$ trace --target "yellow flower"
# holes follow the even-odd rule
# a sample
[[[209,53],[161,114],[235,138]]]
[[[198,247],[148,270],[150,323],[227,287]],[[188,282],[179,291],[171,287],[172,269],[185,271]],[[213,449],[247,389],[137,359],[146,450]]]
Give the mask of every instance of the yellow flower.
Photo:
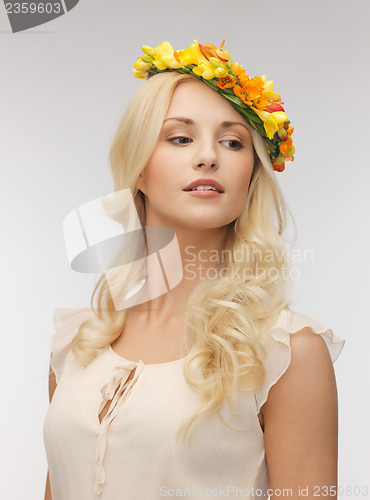
[[[168,68],[174,69],[178,69],[182,67],[182,66],[177,60],[174,55],[174,49],[172,45],[167,42],[163,42],[162,44],[155,47],[153,56],[154,58],[153,64],[160,70],[164,70]]]
[[[219,78],[223,78],[227,76],[228,75],[228,71],[220,66],[219,67],[215,69],[215,77]]]
[[[271,115],[270,116],[264,123],[264,127],[268,138],[271,139],[272,139],[279,128],[279,126],[275,117]]]
[[[210,43],[199,43],[194,39],[190,47],[186,49],[175,51],[170,43],[164,42],[153,49],[151,46],[142,45],[143,54],[134,64],[133,73],[135,77],[146,78],[155,73],[168,70],[176,70],[189,72],[190,68],[184,68],[190,66],[194,75],[206,80],[214,80],[208,83],[214,89],[223,89],[222,95],[235,103],[236,108],[252,126],[256,128],[255,119],[248,114],[247,107],[255,112],[263,124],[263,128],[259,126],[257,127],[262,136],[266,141],[269,154],[273,162],[274,171],[283,171],[285,167],[285,162],[294,160],[295,147],[291,138],[294,128],[287,123],[288,119],[284,109],[280,94],[274,91],[274,81],[266,80],[266,76],[250,78],[241,64],[234,62],[227,51],[223,50],[224,39],[219,48]],[[277,136],[273,146],[270,141],[275,138],[275,133]],[[236,100],[232,95],[240,98]],[[279,145],[279,151],[275,146]]]
[[[201,63],[194,67],[192,71],[198,76],[200,76],[205,79],[213,79],[218,68],[217,68],[207,61],[205,61]]]
[[[217,58],[209,58],[209,63],[215,67],[215,76],[218,78],[224,77],[228,75],[230,73],[229,72],[226,66],[226,63]]]
[[[198,65],[204,62],[208,62],[202,53],[196,40],[192,40],[194,41],[188,49],[178,51],[178,57],[180,62],[183,66],[190,65],[195,64],[193,65]]]
[[[279,125],[279,129],[282,125],[283,127],[284,122],[288,121],[288,118],[285,112],[281,111],[278,111],[271,113],[276,118]]]
[[[280,100],[280,94],[273,92],[266,91],[264,92],[264,96],[267,100],[271,100],[275,101]]]
[[[140,57],[134,64],[134,66],[133,73],[135,77],[140,78],[145,78],[148,76],[149,70],[153,64],[142,61]],[[145,54],[142,55],[145,56]]]
[[[274,92],[274,82],[272,81],[264,81],[266,80],[266,76],[265,75],[261,77],[264,82],[263,86],[264,90],[264,97],[268,100],[280,100],[280,94]]]
[[[251,107],[261,119],[263,121],[266,134],[269,139],[272,139],[275,134],[284,123],[284,122],[288,120],[287,116],[285,112],[279,111],[271,113],[266,111],[260,110],[252,106]]]

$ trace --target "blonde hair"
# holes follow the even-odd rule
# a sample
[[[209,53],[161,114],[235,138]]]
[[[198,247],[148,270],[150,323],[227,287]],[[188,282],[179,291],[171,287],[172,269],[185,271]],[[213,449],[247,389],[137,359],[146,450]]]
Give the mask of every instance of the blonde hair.
[[[266,144],[258,132],[248,125],[252,136],[255,153],[255,163],[245,207],[239,217],[229,225],[224,255],[227,256],[216,265],[216,277],[202,280],[195,286],[188,300],[185,314],[186,334],[192,335],[193,345],[184,363],[184,377],[189,386],[201,396],[201,404],[179,429],[177,438],[182,434],[185,439],[193,423],[197,420],[198,425],[211,414],[220,410],[225,399],[233,406],[236,390],[254,390],[262,383],[265,375],[263,361],[265,353],[264,342],[277,316],[289,303],[291,289],[283,233],[286,226],[288,210],[271,164]],[[155,147],[176,85],[195,77],[174,72],[165,72],[151,77],[133,96],[120,122],[110,150],[109,159],[114,182],[115,191],[130,187],[141,224],[145,227],[145,197],[135,186],[138,177],[150,158]],[[125,310],[116,311],[104,273],[95,286],[91,299],[91,305],[95,316],[81,324],[72,342],[72,351],[81,364],[85,366],[92,362],[100,350],[113,342],[122,332],[126,314]],[[134,278],[127,276],[127,290],[131,289],[135,282]],[[97,308],[93,303],[97,293]],[[236,259],[235,254],[242,255],[242,259]]]

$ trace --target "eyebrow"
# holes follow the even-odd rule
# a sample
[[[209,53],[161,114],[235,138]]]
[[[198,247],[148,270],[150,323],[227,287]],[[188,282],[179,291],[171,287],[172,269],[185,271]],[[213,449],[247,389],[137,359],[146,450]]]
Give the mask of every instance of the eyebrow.
[[[182,122],[190,126],[196,125],[195,124],[195,123],[192,119],[184,117],[170,117],[163,121],[163,123],[164,123],[169,120],[174,120]],[[234,125],[238,125],[243,126],[249,133],[249,130],[247,126],[241,122],[231,121],[225,121],[221,123],[221,127],[227,128],[232,126]]]

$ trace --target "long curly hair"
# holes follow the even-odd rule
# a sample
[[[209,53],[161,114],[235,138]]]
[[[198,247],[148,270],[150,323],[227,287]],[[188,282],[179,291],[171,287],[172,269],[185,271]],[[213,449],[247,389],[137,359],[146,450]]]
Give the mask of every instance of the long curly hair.
[[[264,343],[268,337],[269,330],[279,314],[290,302],[292,289],[284,236],[289,211],[274,173],[266,144],[260,135],[247,124],[253,140],[255,162],[245,206],[239,217],[229,225],[223,258],[215,267],[216,276],[197,283],[188,299],[185,314],[186,336],[190,336],[193,345],[184,361],[184,377],[189,386],[201,396],[201,403],[194,413],[180,426],[177,436],[183,435],[184,441],[191,427],[197,420],[198,425],[215,411],[219,413],[225,399],[232,405],[237,390],[254,390],[263,382],[265,373],[263,360],[265,355]],[[155,148],[174,90],[178,84],[195,77],[174,72],[165,72],[152,77],[139,88],[131,99],[119,124],[109,154],[109,161],[114,182],[114,191],[130,188],[141,225],[145,229],[145,196],[135,185],[139,175],[143,171]],[[121,335],[127,314],[125,310],[116,310],[104,273],[97,282],[91,297],[91,305],[94,316],[81,324],[72,342],[72,352],[80,363],[85,366],[92,362],[99,352]],[[138,278],[127,272],[125,277],[120,281],[129,292],[138,282]],[[110,208],[112,217],[121,209],[113,204]]]

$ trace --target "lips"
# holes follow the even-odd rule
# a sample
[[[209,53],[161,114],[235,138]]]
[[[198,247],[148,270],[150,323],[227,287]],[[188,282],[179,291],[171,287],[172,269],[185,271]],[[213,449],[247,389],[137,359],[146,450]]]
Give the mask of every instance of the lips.
[[[202,178],[196,180],[191,183],[186,187],[182,190],[187,191],[189,191],[198,186],[203,185],[207,185],[212,186],[218,190],[219,192],[224,193],[224,189],[222,185],[215,180],[213,179]]]

